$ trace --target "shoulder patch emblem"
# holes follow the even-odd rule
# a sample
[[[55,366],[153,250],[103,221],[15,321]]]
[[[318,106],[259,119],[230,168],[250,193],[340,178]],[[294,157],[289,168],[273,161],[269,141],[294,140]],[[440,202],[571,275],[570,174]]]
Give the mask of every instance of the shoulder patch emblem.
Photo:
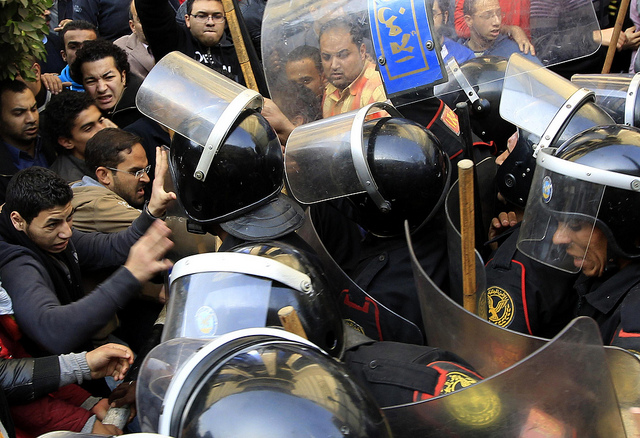
[[[443,110],[440,116],[441,121],[452,131],[459,136],[460,134],[460,126],[458,117],[453,110],[445,104]]]
[[[441,394],[446,394],[454,392],[472,385],[479,381],[466,374],[456,371],[451,372],[447,373],[445,383],[440,393]]]
[[[491,286],[487,288],[487,296],[486,296],[488,315],[488,320],[497,325],[503,327],[508,327],[513,320],[514,314],[514,304],[510,295],[502,288],[495,286]]]

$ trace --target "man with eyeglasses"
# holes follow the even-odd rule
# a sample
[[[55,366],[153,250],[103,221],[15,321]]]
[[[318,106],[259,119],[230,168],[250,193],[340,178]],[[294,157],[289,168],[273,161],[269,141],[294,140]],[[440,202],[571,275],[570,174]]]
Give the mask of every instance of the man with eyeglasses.
[[[82,180],[72,185],[74,196],[72,203],[74,210],[74,228],[84,231],[117,232],[127,228],[140,214],[145,202],[145,188],[150,182],[149,173],[151,169],[140,138],[133,134],[117,128],[106,128],[95,134],[87,143],[85,150],[85,164],[93,176],[84,176]]]
[[[150,166],[140,138],[129,132],[115,128],[105,128],[94,135],[87,143],[85,151],[85,163],[92,176],[84,176],[82,180],[72,184],[73,196],[71,203],[74,210],[74,228],[81,231],[90,232],[115,233],[125,230],[141,215],[145,202],[145,189],[150,183]],[[147,283],[142,287],[141,294],[130,300],[126,307],[119,311],[117,319],[112,319],[93,339],[101,342],[109,340],[109,335],[118,327],[117,336],[125,341],[136,351],[141,347],[162,306],[158,301],[161,285]],[[113,268],[85,274],[82,279],[84,290],[92,290],[107,279],[113,272]]]
[[[153,0],[135,0],[135,5],[146,37],[156,61],[173,51],[179,51],[195,59],[199,62],[229,77],[237,82],[243,83],[243,79],[235,50],[232,43],[226,36],[224,32],[226,20],[221,0],[187,0],[187,12],[185,16],[185,24],[181,25],[174,20],[168,18],[174,16],[174,12],[168,2],[164,1],[160,2]]]
[[[498,0],[465,0],[463,9],[465,21],[470,31],[470,38],[462,42],[474,52],[476,57],[493,55],[507,58],[514,53],[520,53],[520,49],[517,43],[510,39],[509,36],[501,33],[502,23],[504,16]],[[536,63],[541,63],[534,55],[521,53]]]

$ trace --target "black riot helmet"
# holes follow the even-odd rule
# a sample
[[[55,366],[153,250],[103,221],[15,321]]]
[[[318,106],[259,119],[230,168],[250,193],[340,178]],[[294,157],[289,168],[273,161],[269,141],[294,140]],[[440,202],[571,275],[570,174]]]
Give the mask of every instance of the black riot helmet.
[[[136,104],[142,113],[164,125],[175,132],[171,145],[170,166],[177,195],[188,219],[203,229],[205,224],[218,224],[226,232],[237,238],[248,240],[276,238],[293,231],[302,224],[303,213],[299,206],[280,193],[283,183],[283,170],[281,146],[276,134],[260,112],[264,100],[257,92],[250,90],[179,52],[172,52],[160,60],[145,79],[136,97]]]
[[[545,68],[535,68],[535,64],[520,55],[515,55],[510,58],[507,70],[500,113],[506,119],[518,126],[518,141],[507,157],[497,170],[496,181],[498,190],[507,201],[520,208],[524,208],[528,197],[536,161],[537,150],[544,147],[557,147],[575,135],[591,127],[614,123],[611,117],[595,103],[593,93],[579,88],[566,79]]]
[[[508,61],[504,58],[495,56],[483,56],[467,61],[459,66],[455,63],[450,67],[452,71],[448,83],[443,86],[436,88],[436,95],[451,108],[456,108],[456,103],[465,102],[469,104],[471,125],[473,132],[484,141],[489,142],[494,141],[500,150],[504,149],[507,140],[515,131],[515,126],[501,118],[499,111],[503,82]]]
[[[256,328],[233,331],[206,343],[198,343],[191,338],[173,339],[157,346],[146,357],[139,375],[137,397],[140,408],[138,412],[143,432],[156,432],[177,438],[294,437],[316,437],[391,438],[388,422],[372,397],[351,376],[346,367],[303,338],[280,329],[268,328]]]
[[[584,258],[575,253],[576,247],[570,255],[565,254],[564,249],[550,238],[562,222],[566,226],[599,228],[607,238],[608,257],[640,258],[640,152],[640,130],[620,125],[609,125],[589,129],[575,136],[556,150],[550,148],[541,150],[538,157],[537,167],[519,238],[518,247],[522,252],[546,264],[569,271],[579,270],[578,262]]]
[[[228,136],[215,155],[205,181],[195,179],[194,174],[205,148],[192,140],[179,134],[175,134],[171,144],[170,160],[172,175],[176,185],[177,195],[189,218],[200,223],[223,222],[234,218],[276,197],[282,188],[284,172],[281,148],[276,134],[261,114],[255,111],[249,110],[239,117]]]
[[[438,139],[433,134],[416,123],[406,119],[392,118],[383,118],[364,123],[364,136],[367,147],[367,160],[373,177],[383,198],[389,201],[390,209],[380,209],[368,194],[351,195],[349,199],[355,207],[358,224],[375,235],[384,236],[398,235],[403,231],[404,221],[408,219],[412,232],[421,228],[439,208],[448,189],[450,174],[450,161],[442,150]]]
[[[247,243],[234,248],[229,252],[200,254],[184,258],[176,263],[170,276],[170,303],[162,340],[183,337],[211,339],[234,330],[255,327],[282,326],[278,312],[290,306],[296,313],[309,340],[331,355],[338,357],[341,353],[343,345],[343,326],[335,300],[336,292],[332,291],[319,261],[312,255],[280,242],[269,241]]]
[[[300,126],[294,130],[288,140],[285,158],[285,167],[290,193],[301,203],[313,203],[341,197],[349,197],[356,208],[359,224],[372,233],[381,236],[392,236],[402,234],[405,219],[409,221],[412,232],[417,231],[437,212],[444,199],[450,179],[450,163],[447,155],[443,152],[437,139],[431,132],[415,122],[394,116],[398,113],[390,104],[375,103],[354,112],[339,115]],[[395,117],[384,117],[363,121],[374,106],[384,110]]]

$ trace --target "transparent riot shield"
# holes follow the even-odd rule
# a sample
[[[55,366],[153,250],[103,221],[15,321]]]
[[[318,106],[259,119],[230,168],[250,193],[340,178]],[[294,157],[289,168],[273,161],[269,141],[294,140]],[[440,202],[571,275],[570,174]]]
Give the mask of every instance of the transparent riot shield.
[[[331,256],[323,244],[315,229],[310,213],[311,206],[306,211],[304,224],[297,232],[314,250],[318,255],[325,270],[326,277],[331,281],[334,290],[343,291],[348,290],[351,298],[354,302],[361,303],[379,316],[378,320],[380,324],[372,327],[359,325],[358,329],[362,330],[370,338],[378,340],[397,339],[396,333],[407,333],[409,338],[406,342],[417,344],[423,344],[423,335],[421,329],[410,321],[392,311],[376,300],[360,287],[345,273]],[[349,324],[349,315],[343,315]],[[346,311],[350,306],[341,307]]]
[[[412,254],[415,281],[421,306],[425,333],[431,345],[457,354],[467,361],[483,376],[491,376],[514,364],[543,345],[546,340],[507,330],[489,322],[484,318],[469,312],[439,289],[424,272]],[[460,239],[453,225],[449,225],[448,232],[453,230],[458,239],[450,239],[449,255],[451,262],[452,291],[458,290],[457,294],[462,297],[461,286],[462,282],[460,265],[454,261],[460,258]],[[487,309],[484,281],[484,266],[480,257],[476,254],[476,278],[479,313],[486,315]]]
[[[393,73],[395,77],[411,74],[416,70],[404,59],[411,56],[413,61],[431,53],[446,62],[454,57],[445,55],[455,52],[446,48],[458,39],[453,27],[454,10],[448,11],[448,22],[433,13],[433,2],[426,2],[429,28],[428,34],[424,25],[404,26],[405,20],[415,14],[415,23],[421,23],[416,2],[406,1],[406,6],[400,8],[396,1],[387,7],[383,1],[367,0],[269,0],[264,13],[262,31],[262,55],[266,79],[271,96],[289,118],[305,113],[306,117],[321,117],[321,99],[327,83],[338,82],[336,76],[332,77],[331,50],[326,49],[324,63],[320,56],[320,36],[323,26],[339,18],[350,17],[364,36],[365,58],[376,63],[379,71],[385,71],[393,61],[403,60],[397,65],[407,65],[406,71]],[[561,0],[553,2],[533,1],[530,8],[502,10],[500,14],[501,23],[520,26],[536,48],[537,63],[535,69],[587,56],[595,52],[600,46],[600,30],[591,0]],[[392,101],[398,106],[427,98],[431,92],[411,92]],[[398,37],[398,41],[389,41],[389,51],[380,51],[384,46],[373,48],[383,33]],[[451,74],[445,74],[451,84],[450,91],[463,89],[464,85]],[[304,51],[310,52],[306,59],[317,59],[305,65],[293,65],[305,57]],[[310,89],[310,93],[302,91],[288,81],[294,81]],[[500,35],[501,44],[516,45],[505,35]],[[437,62],[430,65],[431,70],[441,70]],[[427,80],[415,81],[418,85],[426,85]],[[314,116],[304,112],[313,108]],[[422,30],[432,38],[421,36]],[[420,44],[413,40],[420,35]]]
[[[431,345],[456,353],[468,362],[485,377],[492,376],[503,371],[544,346],[549,340],[519,333],[500,327],[467,311],[438,288],[424,272],[413,253],[412,260],[415,279],[425,323],[425,333]],[[629,436],[636,436],[628,431],[638,431],[638,407],[640,407],[640,361],[636,355],[616,347],[605,346],[608,367],[612,376],[619,405],[619,409]],[[457,233],[453,220],[448,216],[448,231],[453,230]],[[460,237],[449,242],[458,245],[457,253],[460,253]],[[455,205],[448,205],[448,212],[455,212]],[[407,239],[410,243],[410,234],[406,232]],[[483,271],[477,274],[478,279],[483,275]],[[449,249],[450,253],[456,251],[455,247]],[[476,267],[482,267],[479,262]]]
[[[596,104],[608,112],[617,124],[625,124],[636,127],[640,126],[640,73],[634,74],[576,74],[571,77],[571,81],[580,87],[586,88],[594,92],[596,97]]]
[[[427,437],[457,436],[462,437],[559,437],[624,437],[625,433],[598,328],[594,321],[584,317],[575,320],[555,338],[501,372],[466,388],[463,381],[456,382],[461,390],[422,402],[388,408],[384,410],[395,436],[404,437],[414,436]]]

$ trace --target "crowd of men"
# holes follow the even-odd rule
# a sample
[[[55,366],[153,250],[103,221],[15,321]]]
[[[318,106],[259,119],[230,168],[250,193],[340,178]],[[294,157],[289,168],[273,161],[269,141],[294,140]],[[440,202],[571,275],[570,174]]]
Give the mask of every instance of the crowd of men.
[[[9,397],[10,414],[0,418],[9,436],[35,436],[55,429],[118,435],[123,431],[103,423],[113,382],[86,383],[107,376],[122,379],[136,354],[144,358],[155,319],[166,301],[161,278],[172,265],[165,257],[174,244],[164,220],[167,209],[180,195],[164,189],[170,173],[169,146],[188,157],[193,140],[177,135],[137,109],[135,96],[155,63],[176,50],[242,86],[246,83],[229,31],[221,0],[187,0],[182,4],[151,0],[77,0],[54,3],[57,33],[46,41],[48,53],[60,59],[33,60],[34,82],[21,79],[0,81],[0,357],[21,365],[1,369],[0,381],[38,381],[29,397]],[[428,344],[410,261],[412,252],[439,289],[449,294],[450,278],[443,199],[456,174],[455,164],[466,154],[456,114],[432,94],[430,99],[405,106],[406,122],[364,126],[363,139],[379,149],[369,155],[371,172],[394,215],[375,206],[367,194],[345,199],[317,199],[309,214],[328,253],[354,283],[352,289],[334,290],[334,298],[347,325],[378,343],[375,354],[390,360],[395,347],[385,345],[386,340],[423,347]],[[604,345],[618,345],[637,353],[640,330],[636,321],[640,233],[633,231],[631,210],[640,208],[635,196],[624,194],[602,201],[611,214],[581,219],[578,213],[555,209],[556,227],[548,240],[565,249],[575,270],[559,274],[542,255],[535,263],[518,252],[516,244],[525,206],[502,195],[487,237],[494,245],[488,255],[487,275],[494,288],[486,300],[488,321],[525,334],[552,338],[575,316],[588,315],[600,324]],[[271,94],[261,114],[253,113],[237,124],[235,141],[245,141],[239,133],[263,126],[268,144],[260,160],[279,158],[298,128],[387,100],[366,17],[344,11],[292,32],[291,43],[261,51]],[[517,53],[541,67],[546,62],[526,3],[492,0],[428,0],[434,38],[444,63],[453,58],[460,64],[488,55],[505,59]],[[186,215],[204,230],[221,238],[223,252],[247,241],[276,240],[312,253],[310,245],[293,232],[303,224],[305,207],[282,192],[283,161],[276,181],[262,169],[248,172],[265,180],[258,198],[247,201],[239,194],[236,208],[202,217],[207,208],[194,201],[181,199]],[[497,166],[504,165],[523,139],[516,134],[505,144],[476,141],[470,159],[495,155]],[[640,33],[631,25],[620,34],[617,45],[622,58],[620,71],[634,71],[629,57],[640,45]],[[603,11],[595,11],[604,30],[585,34],[589,42],[608,45],[612,27]],[[557,69],[564,76],[596,70],[604,52],[599,49],[571,71]],[[635,149],[640,147],[631,133],[596,130],[590,139],[604,132]],[[344,347],[350,363],[364,364],[363,342]],[[245,14],[261,16],[267,1],[240,1]],[[197,196],[233,198],[222,183]],[[377,402],[384,406],[415,401],[402,398],[385,399],[384,387]],[[482,379],[463,359],[453,357],[475,382]],[[413,251],[408,248],[403,229],[405,218],[412,226]],[[588,159],[587,164],[611,173],[626,171]],[[340,169],[335,161],[315,165],[330,174]],[[538,282],[535,295],[524,290],[533,277]],[[118,405],[132,400],[130,395],[115,397]],[[549,204],[551,195],[543,191],[541,203]],[[286,193],[298,192],[294,178]],[[579,162],[569,152],[559,159]],[[388,140],[394,136],[403,139],[398,147]],[[252,187],[240,174],[232,179]],[[416,165],[417,152],[427,157]],[[39,412],[50,413],[34,421]]]

